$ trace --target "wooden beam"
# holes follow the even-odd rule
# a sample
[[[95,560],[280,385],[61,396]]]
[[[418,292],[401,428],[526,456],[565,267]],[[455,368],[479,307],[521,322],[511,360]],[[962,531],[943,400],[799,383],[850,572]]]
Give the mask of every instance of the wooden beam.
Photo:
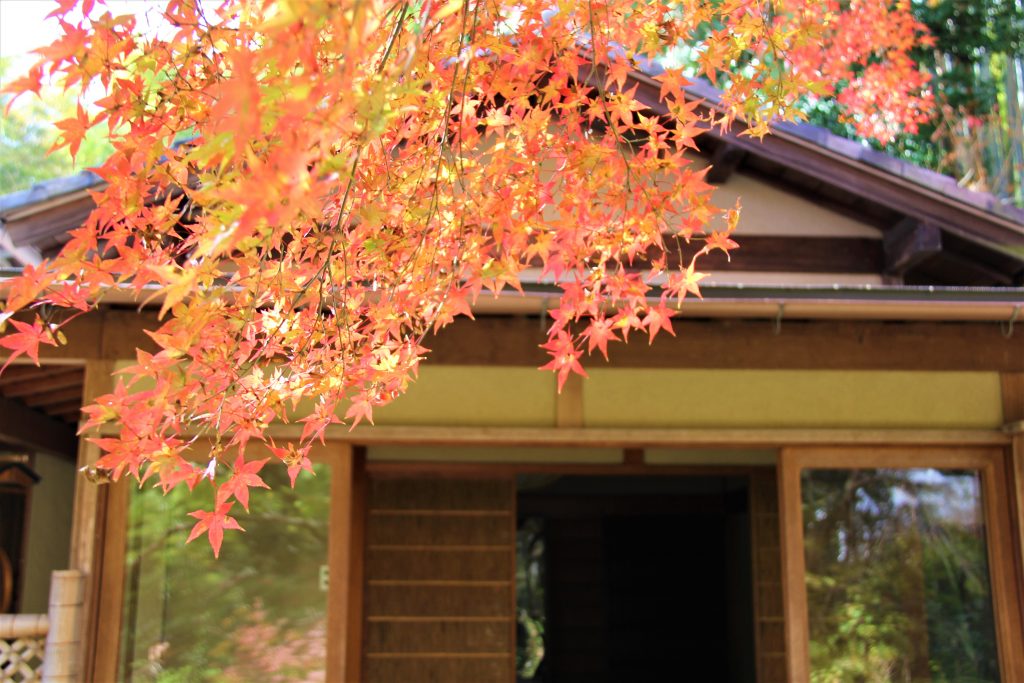
[[[103,308],[82,316],[68,324],[64,331],[69,341],[66,346],[40,346],[40,357],[44,363],[58,364],[79,363],[88,360],[135,360],[137,347],[153,352],[158,350],[151,338],[145,333],[145,329],[156,329],[159,325],[155,311]]]
[[[51,415],[67,414],[72,411],[77,411],[80,413],[82,405],[81,398],[75,398],[69,401],[42,406],[39,409]]]
[[[870,446],[901,445],[988,446],[1006,447],[1011,441],[1011,435],[1003,430],[888,429],[818,429],[796,428],[766,429],[725,428],[721,429],[505,427],[412,426],[359,426],[352,430],[343,425],[331,425],[325,429],[325,440],[363,445],[472,446],[505,446],[634,448],[678,447],[684,445],[688,448],[772,448],[789,445],[847,445]],[[267,435],[280,440],[299,440],[303,425],[274,423],[267,428]],[[108,424],[98,430],[99,435],[118,436],[119,426]]]
[[[858,237],[798,237],[750,235],[735,238],[740,247],[727,255],[717,250],[702,258],[700,267],[711,272],[773,272],[806,273],[881,274],[884,264],[882,240]],[[668,265],[671,269],[680,265],[678,251],[668,250]]]
[[[886,232],[884,237],[885,273],[902,277],[906,272],[938,255],[942,250],[942,231],[936,226],[907,219]]]
[[[1015,549],[1014,556],[1016,563],[1018,585],[1024,585],[1024,424],[1017,423],[1020,427],[1013,437],[1008,466],[1008,484],[1012,515],[1012,532]],[[1022,620],[1024,620],[1024,591],[1021,591],[1021,602],[1019,606]]]
[[[796,461],[796,454],[790,449],[783,448],[778,456],[777,475],[779,502],[779,522],[782,568],[782,587],[786,660],[790,683],[806,683],[810,680],[809,661],[809,632],[805,575],[805,561],[803,537],[803,517],[800,487],[800,471]]]
[[[722,140],[712,155],[710,168],[705,177],[706,182],[716,185],[724,184],[747,156],[747,152]]]
[[[328,633],[335,636],[328,641],[327,680],[361,681],[363,621],[365,495],[365,450],[345,444],[334,445],[339,457],[332,460],[331,499],[331,530],[328,549],[331,572],[328,591],[328,603],[332,606],[328,616]]]
[[[100,630],[99,599],[102,578],[103,556],[109,487],[92,483],[80,475],[76,478],[74,495],[70,557],[70,567],[86,573],[86,593],[84,605],[82,666],[80,670],[86,672],[86,680],[103,680],[95,677],[98,647],[97,636]],[[114,362],[109,360],[93,360],[86,363],[82,400],[84,404],[90,403],[97,397],[113,390],[113,381]],[[83,438],[78,443],[78,466],[80,470],[93,467],[100,456],[99,448]]]
[[[22,399],[25,404],[31,407],[41,409],[51,414],[54,412],[52,408],[57,407],[64,409],[68,409],[73,408],[72,403],[80,405],[82,389],[80,382],[79,385],[47,392],[26,396]]]
[[[567,378],[560,392],[557,393],[555,402],[556,410],[555,423],[558,428],[578,428],[583,427],[583,379],[579,374],[571,373]]]
[[[996,323],[905,323],[785,320],[777,335],[771,321],[681,319],[674,322],[677,336],[660,335],[654,344],[636,343],[610,345],[610,368],[642,368],[864,370],[1024,371],[1024,333],[1005,339]],[[460,319],[423,344],[432,351],[425,362],[446,365],[496,365],[540,367],[548,360],[538,346],[546,339],[535,318],[493,316],[472,321]],[[590,367],[605,367],[603,359],[589,358]]]
[[[0,397],[0,442],[31,451],[42,451],[69,459],[73,458],[78,444],[74,426],[28,407],[23,403],[15,399]]]
[[[83,374],[80,369],[63,366],[61,372],[51,374],[42,378],[30,378],[5,387],[2,392],[5,396],[15,398],[26,397],[71,388],[81,388],[83,381]]]
[[[1000,375],[1003,413],[1003,422],[1008,425],[1024,420],[1024,372],[1005,372]]]
[[[0,374],[0,387],[4,387],[26,381],[30,379],[37,380],[69,372],[69,367],[66,365],[60,365],[44,366],[38,367],[34,365],[11,365]]]
[[[1001,373],[1001,382],[1004,430],[1012,435],[1012,443],[1009,449],[1006,474],[1011,520],[1012,555],[1016,566],[1016,579],[1019,585],[1024,586],[1024,372]],[[1020,618],[1024,621],[1024,591],[1021,591]]]
[[[639,343],[612,345],[612,367],[837,369],[967,370],[974,371],[1024,371],[1024,334],[1004,339],[996,322],[895,322],[848,320],[787,320],[777,336],[770,321],[685,318],[676,321],[677,337],[661,336],[653,346]],[[538,345],[547,340],[535,317],[481,316],[476,320],[460,319],[424,343],[431,351],[428,364],[540,366],[548,360]],[[142,327],[157,322],[150,313],[117,310],[81,317],[68,330],[69,346],[41,348],[41,356],[49,363],[81,363],[83,359],[134,360],[137,345],[152,351],[154,346]],[[591,358],[591,366],[601,362]]]

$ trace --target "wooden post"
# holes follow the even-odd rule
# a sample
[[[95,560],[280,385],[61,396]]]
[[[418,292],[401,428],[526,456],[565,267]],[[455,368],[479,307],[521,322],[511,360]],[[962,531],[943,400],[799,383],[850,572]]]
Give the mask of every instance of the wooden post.
[[[791,683],[806,683],[810,680],[809,663],[809,634],[806,586],[804,582],[805,570],[805,560],[803,544],[803,520],[800,487],[800,469],[792,449],[782,448],[777,463],[779,502],[780,539],[782,546],[782,583],[784,624],[787,666]]]
[[[80,672],[83,623],[83,605],[86,594],[86,576],[81,572],[74,570],[65,570],[52,572],[49,602],[49,628],[46,641],[42,674],[43,683],[72,683],[82,679]]]
[[[365,452],[346,444],[335,444],[341,452],[332,474],[331,495],[332,503],[328,553],[331,570],[328,593],[328,633],[338,635],[328,641],[327,679],[341,683],[357,683],[362,680],[363,588],[365,493]]]
[[[556,428],[580,428],[584,427],[583,412],[583,377],[572,372],[567,378],[562,390],[556,394]],[[557,392],[557,383],[555,385]]]
[[[92,672],[96,648],[95,638],[98,628],[98,600],[102,570],[103,545],[107,500],[107,488],[91,483],[79,474],[76,480],[74,498],[70,558],[70,568],[83,572],[85,584],[82,611],[81,647],[79,654],[79,672]],[[86,362],[82,400],[84,405],[91,403],[96,398],[113,390],[114,361],[94,360]],[[80,437],[77,464],[78,468],[93,466],[100,456],[99,448]]]
[[[1002,372],[1001,377],[1003,416],[1005,428],[1012,436],[1007,474],[1012,524],[1012,538],[1017,551],[1013,553],[1015,562],[1018,582],[1024,585],[1024,372]],[[1019,606],[1022,622],[1024,622],[1024,591],[1021,591],[1021,605]]]

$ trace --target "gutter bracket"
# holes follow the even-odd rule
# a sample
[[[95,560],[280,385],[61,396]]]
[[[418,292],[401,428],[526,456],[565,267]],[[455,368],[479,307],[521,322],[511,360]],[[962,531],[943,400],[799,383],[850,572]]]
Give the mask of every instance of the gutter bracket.
[[[773,322],[773,332],[775,336],[780,335],[782,326],[782,322],[784,315],[785,307],[785,303],[779,303],[778,310]]]
[[[1014,324],[1020,315],[1021,309],[1021,305],[1016,305],[1008,321],[1000,323],[1000,326],[1002,334],[1005,339],[1009,339],[1013,336],[1014,330]]]

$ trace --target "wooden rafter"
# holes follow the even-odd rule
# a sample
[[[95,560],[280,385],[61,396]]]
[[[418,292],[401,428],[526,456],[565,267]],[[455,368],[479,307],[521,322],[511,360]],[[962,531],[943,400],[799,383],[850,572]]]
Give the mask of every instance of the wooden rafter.
[[[77,384],[66,388],[43,392],[27,396],[23,399],[26,405],[35,408],[40,408],[48,412],[61,408],[69,404],[76,406],[81,404],[82,384],[80,380]]]
[[[81,389],[83,381],[83,373],[81,369],[71,369],[63,368],[61,372],[40,378],[33,378],[6,386],[2,390],[2,394],[10,398],[32,397],[57,391],[75,388]]]
[[[884,240],[885,262],[885,272],[891,275],[900,276],[915,267],[934,258],[942,252],[943,245],[941,230],[934,225],[912,221],[903,221],[897,226],[886,232]]]
[[[712,154],[711,161],[711,166],[705,178],[707,182],[716,185],[725,183],[747,156],[747,152],[726,142],[721,142]]]
[[[15,399],[0,397],[0,442],[35,451],[42,451],[73,459],[77,449],[77,438],[74,427],[63,421],[46,415],[30,408]]]

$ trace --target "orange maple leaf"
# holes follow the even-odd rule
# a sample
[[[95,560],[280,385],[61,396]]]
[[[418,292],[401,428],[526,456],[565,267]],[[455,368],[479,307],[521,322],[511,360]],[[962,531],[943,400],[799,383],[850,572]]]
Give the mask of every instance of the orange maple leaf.
[[[216,498],[218,504],[223,503],[233,496],[243,507],[248,512],[249,510],[249,487],[256,487],[270,489],[258,473],[270,458],[246,462],[240,453],[235,460],[232,475],[218,487]]]
[[[205,533],[214,552],[215,558],[219,556],[225,530],[234,530],[245,531],[238,522],[227,514],[233,506],[233,502],[216,504],[214,511],[205,511],[199,510],[189,513],[190,516],[199,520],[192,529],[186,541],[189,543]]]

